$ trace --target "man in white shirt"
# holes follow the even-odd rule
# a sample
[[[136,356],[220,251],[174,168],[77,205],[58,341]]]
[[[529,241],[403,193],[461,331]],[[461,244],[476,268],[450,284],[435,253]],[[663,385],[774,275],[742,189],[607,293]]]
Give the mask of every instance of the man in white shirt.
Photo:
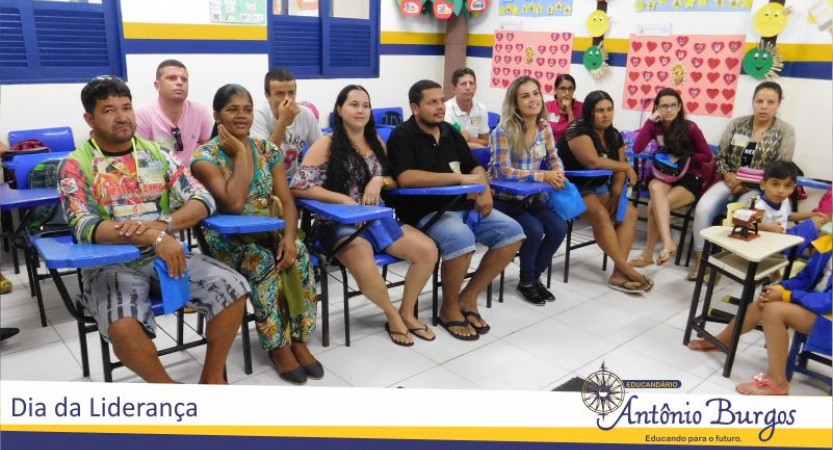
[[[290,70],[283,68],[274,68],[267,73],[264,80],[265,96],[268,103],[256,109],[251,134],[256,137],[270,141],[280,148],[284,154],[284,161],[287,177],[291,179],[298,166],[302,150],[311,144],[322,136],[318,122],[310,109],[296,103],[296,95],[297,83],[294,75]]]
[[[188,100],[188,71],[182,62],[170,59],[161,62],[157,68],[154,86],[158,93],[158,98],[135,108],[136,124],[136,134],[145,139],[157,142],[164,148],[170,151],[188,168],[191,156],[197,147],[210,139],[213,125],[212,114],[204,105]]]
[[[471,148],[480,148],[488,146],[490,131],[488,121],[488,111],[484,105],[474,100],[477,86],[475,74],[472,69],[464,67],[454,71],[451,79],[454,96],[446,102],[445,121],[451,124],[460,131]]]

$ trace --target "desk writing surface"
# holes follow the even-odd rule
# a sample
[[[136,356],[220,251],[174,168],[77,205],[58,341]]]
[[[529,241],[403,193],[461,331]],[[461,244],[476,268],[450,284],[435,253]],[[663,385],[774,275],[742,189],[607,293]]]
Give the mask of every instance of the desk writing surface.
[[[496,191],[516,195],[530,195],[548,191],[553,188],[549,184],[541,182],[511,181],[499,180],[490,180],[490,186]]]
[[[481,184],[474,184],[472,185],[455,185],[449,186],[427,187],[403,188],[394,189],[390,191],[392,195],[413,196],[421,196],[425,195],[442,196],[451,196],[472,193],[485,192],[485,186]]]
[[[804,239],[800,237],[786,234],[761,231],[758,238],[749,241],[728,237],[733,227],[721,226],[713,226],[700,232],[701,236],[706,240],[742,257],[749,262],[759,262],[771,255],[776,254],[802,243]]]
[[[10,210],[24,208],[28,208],[41,205],[56,204],[60,202],[60,196],[55,188],[22,189],[22,190],[9,188],[8,184],[2,184],[0,187],[0,209],[5,210]]]
[[[796,185],[808,188],[823,190],[827,190],[831,187],[831,183],[823,181],[816,180],[809,178],[802,177],[798,177]]]
[[[139,249],[135,246],[127,244],[74,244],[70,235],[64,236],[34,239],[34,244],[46,265],[50,269],[76,269],[123,263],[137,259],[140,254]]]
[[[393,209],[382,206],[351,205],[326,203],[315,200],[303,199],[298,199],[297,202],[300,206],[313,212],[342,224],[352,224],[374,220],[393,217]]]
[[[240,234],[265,232],[283,229],[285,224],[283,220],[271,216],[218,214],[208,217],[202,221],[202,225],[206,228],[213,230],[221,234]]]

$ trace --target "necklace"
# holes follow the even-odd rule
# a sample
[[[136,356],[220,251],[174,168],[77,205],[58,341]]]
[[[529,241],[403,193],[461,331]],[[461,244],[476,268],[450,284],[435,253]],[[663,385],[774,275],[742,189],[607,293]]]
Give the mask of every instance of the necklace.
[[[136,153],[136,145],[135,138],[131,138],[131,145],[132,155],[134,159],[134,163],[136,164],[136,173],[132,172],[126,169],[123,164],[114,164],[103,152],[93,137],[91,141],[94,147],[100,155],[100,156],[108,161],[108,165],[113,167],[127,177],[132,179],[139,180],[138,171],[138,159]]]

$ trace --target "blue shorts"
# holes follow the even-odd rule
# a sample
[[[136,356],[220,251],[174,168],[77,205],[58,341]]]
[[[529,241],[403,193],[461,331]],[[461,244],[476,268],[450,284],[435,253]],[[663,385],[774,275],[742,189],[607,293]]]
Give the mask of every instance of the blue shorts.
[[[600,185],[588,187],[585,187],[580,190],[580,194],[582,197],[586,195],[593,194],[600,198],[608,195],[610,191],[608,182]]]
[[[466,225],[465,220],[468,210],[447,212],[427,230],[426,234],[432,238],[437,244],[442,258],[449,260],[465,254],[474,252],[476,248],[475,244],[479,243],[491,248],[500,248],[524,240],[525,235],[519,223],[510,217],[497,210],[493,209],[489,216],[482,218],[477,226],[473,230]],[[435,213],[430,213],[418,221],[418,228],[428,222]]]

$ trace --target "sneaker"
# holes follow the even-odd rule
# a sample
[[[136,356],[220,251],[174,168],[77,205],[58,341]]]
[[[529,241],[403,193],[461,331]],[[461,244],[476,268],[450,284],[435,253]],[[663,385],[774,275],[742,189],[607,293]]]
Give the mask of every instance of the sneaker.
[[[540,280],[536,282],[535,286],[539,294],[544,300],[548,302],[552,302],[556,300],[556,298],[552,292],[547,289],[543,283]]]
[[[519,284],[516,289],[516,290],[521,296],[527,302],[537,306],[544,306],[546,303],[545,299],[542,297],[537,288],[535,283],[527,285]]]

